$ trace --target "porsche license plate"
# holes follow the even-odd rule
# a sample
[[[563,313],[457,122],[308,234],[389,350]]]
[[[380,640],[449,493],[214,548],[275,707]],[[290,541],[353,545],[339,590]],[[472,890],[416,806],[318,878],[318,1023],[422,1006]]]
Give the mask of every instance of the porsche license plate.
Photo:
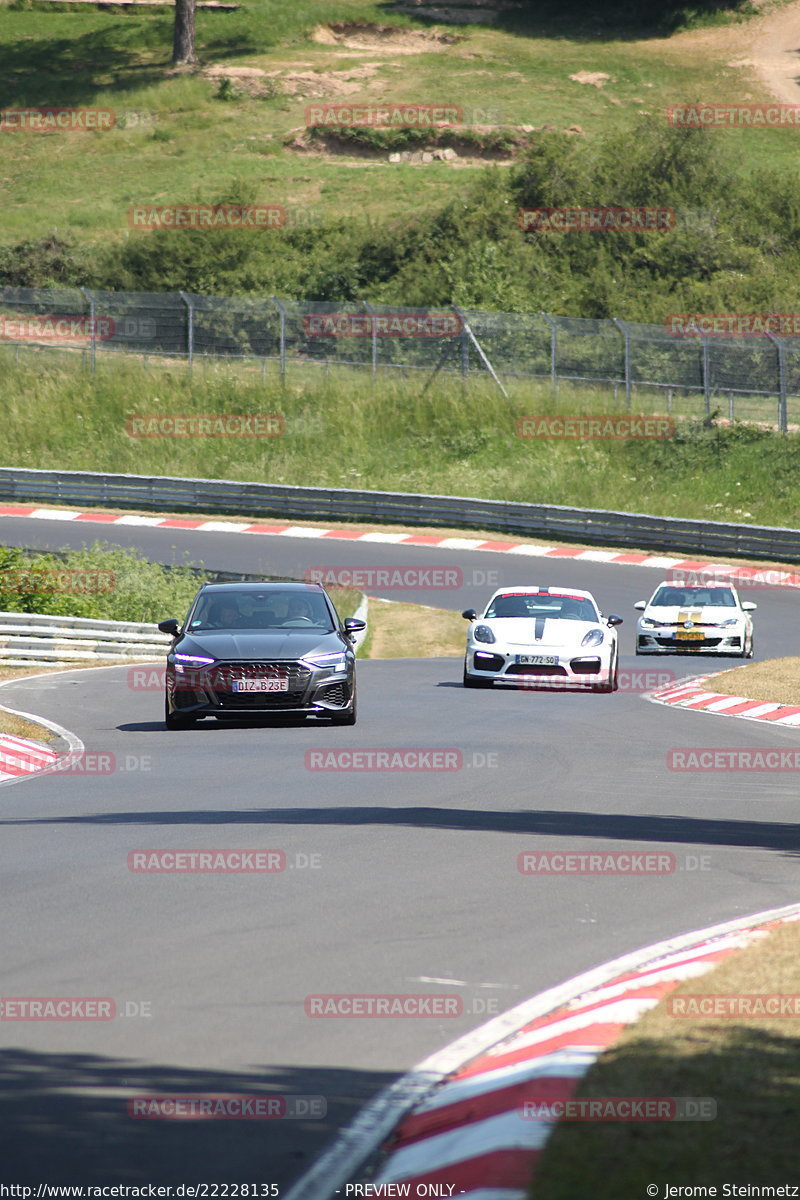
[[[518,655],[516,657],[516,663],[519,664],[535,666],[558,666],[558,656],[536,655]]]
[[[288,677],[259,678],[233,681],[232,688],[234,692],[279,692],[288,691]]]

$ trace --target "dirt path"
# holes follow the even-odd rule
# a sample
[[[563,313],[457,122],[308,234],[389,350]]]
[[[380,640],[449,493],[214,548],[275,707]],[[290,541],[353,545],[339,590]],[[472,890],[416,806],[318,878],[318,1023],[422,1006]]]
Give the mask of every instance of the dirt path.
[[[778,100],[788,103],[800,103],[800,3],[793,3],[758,20],[761,28],[756,36],[752,64],[761,80]]]

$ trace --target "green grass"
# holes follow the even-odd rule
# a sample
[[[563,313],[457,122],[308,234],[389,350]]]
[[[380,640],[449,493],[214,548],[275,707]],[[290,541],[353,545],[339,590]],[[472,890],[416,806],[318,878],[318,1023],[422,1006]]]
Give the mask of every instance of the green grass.
[[[31,353],[32,365],[0,355],[7,463],[12,466],[253,480],[276,483],[449,494],[647,512],[663,515],[792,526],[800,524],[800,434],[781,435],[755,425],[709,426],[690,418],[679,421],[676,436],[667,441],[526,441],[516,437],[517,418],[534,414],[592,414],[624,411],[624,396],[597,389],[561,389],[557,398],[543,382],[511,381],[508,401],[486,380],[472,379],[465,391],[458,379],[439,380],[423,395],[426,372],[400,378],[382,375],[374,392],[367,372],[289,369],[283,388],[273,362],[264,380],[259,367],[197,366],[191,378],[185,365],[144,367],[131,359],[100,360],[94,376],[52,355]],[[135,414],[282,413],[286,435],[273,438],[129,438],[125,418],[134,415]],[[642,397],[641,411],[666,410],[663,397]],[[702,411],[702,399],[694,398],[694,414]]]
[[[430,210],[459,195],[483,168],[478,161],[455,168],[437,161],[422,168],[374,159],[296,153],[283,144],[288,130],[302,128],[310,94],[250,96],[234,86],[234,100],[217,99],[219,85],[200,76],[170,73],[171,23],[167,15],[144,11],[55,11],[20,1],[4,8],[0,37],[0,73],[5,105],[101,105],[116,109],[119,127],[107,133],[62,135],[1,133],[15,166],[0,177],[5,243],[41,236],[52,230],[108,244],[127,238],[126,209],[135,202],[172,203],[213,200],[238,179],[255,191],[257,201],[312,208],[323,218],[387,217]],[[561,5],[542,5],[524,21],[509,18],[509,28],[455,27],[444,31],[456,41],[421,53],[393,55],[389,48],[364,53],[317,43],[308,36],[317,24],[348,20],[390,23],[402,29],[428,27],[361,0],[283,5],[274,0],[251,0],[237,13],[198,13],[198,46],[202,64],[221,63],[344,80],[352,69],[376,64],[354,93],[326,95],[325,100],[419,101],[451,104],[492,113],[498,123],[581,127],[590,138],[613,132],[639,111],[658,113],[669,104],[711,95],[721,102],[765,95],[744,69],[693,48],[651,37],[611,18],[572,14]],[[733,163],[745,174],[758,165],[795,167],[799,135],[796,131],[764,133],[740,131],[719,134]],[[581,70],[604,71],[612,77],[603,89],[574,82],[568,76]]]

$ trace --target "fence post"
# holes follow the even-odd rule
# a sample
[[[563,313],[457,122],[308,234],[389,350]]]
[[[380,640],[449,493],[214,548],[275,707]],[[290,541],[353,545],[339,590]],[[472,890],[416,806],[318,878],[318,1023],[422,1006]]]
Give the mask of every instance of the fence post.
[[[540,311],[540,316],[548,323],[551,333],[550,370],[551,388],[556,395],[558,391],[557,358],[557,326],[554,320],[546,313]]]
[[[96,356],[96,306],[94,298],[86,288],[82,287],[80,289],[90,306],[90,332],[91,336],[90,347],[91,374],[95,374]]]
[[[179,294],[187,309],[187,356],[190,375],[191,375],[193,367],[194,335],[194,319],[193,315],[194,311],[190,298],[181,290]]]
[[[453,310],[459,317],[462,323],[462,337],[465,333],[471,343],[504,398],[508,399],[508,394],[496,373],[488,357],[474,334],[464,313],[458,306],[452,305]]]
[[[703,334],[702,339],[702,379],[704,398],[705,415],[709,417],[711,409],[710,365],[709,342],[707,337]]]
[[[782,340],[771,333],[766,334],[775,345],[777,350],[778,384],[779,405],[778,410],[778,423],[779,431],[785,434],[788,430],[788,417],[786,371],[785,366],[785,350]]]
[[[281,301],[274,296],[269,296],[270,300],[275,304],[279,311],[280,317],[280,345],[279,349],[280,369],[281,382],[285,382],[286,362],[286,311]]]
[[[626,409],[629,411],[631,407],[631,365],[630,344],[631,342],[630,331],[626,324],[621,320],[617,318],[612,318],[613,322],[623,334],[624,338],[624,363],[625,385]]]
[[[369,303],[363,301],[363,306],[366,312],[371,315],[371,343],[372,341],[371,354],[372,358],[371,365],[372,383],[375,384],[377,376],[377,325],[375,311]]]

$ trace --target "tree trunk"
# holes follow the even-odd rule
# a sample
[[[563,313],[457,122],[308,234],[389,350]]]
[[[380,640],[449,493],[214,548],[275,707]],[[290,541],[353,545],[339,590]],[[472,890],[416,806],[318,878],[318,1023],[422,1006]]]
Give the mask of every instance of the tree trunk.
[[[197,60],[195,50],[195,8],[196,0],[175,0],[175,14],[172,65],[194,64]]]

